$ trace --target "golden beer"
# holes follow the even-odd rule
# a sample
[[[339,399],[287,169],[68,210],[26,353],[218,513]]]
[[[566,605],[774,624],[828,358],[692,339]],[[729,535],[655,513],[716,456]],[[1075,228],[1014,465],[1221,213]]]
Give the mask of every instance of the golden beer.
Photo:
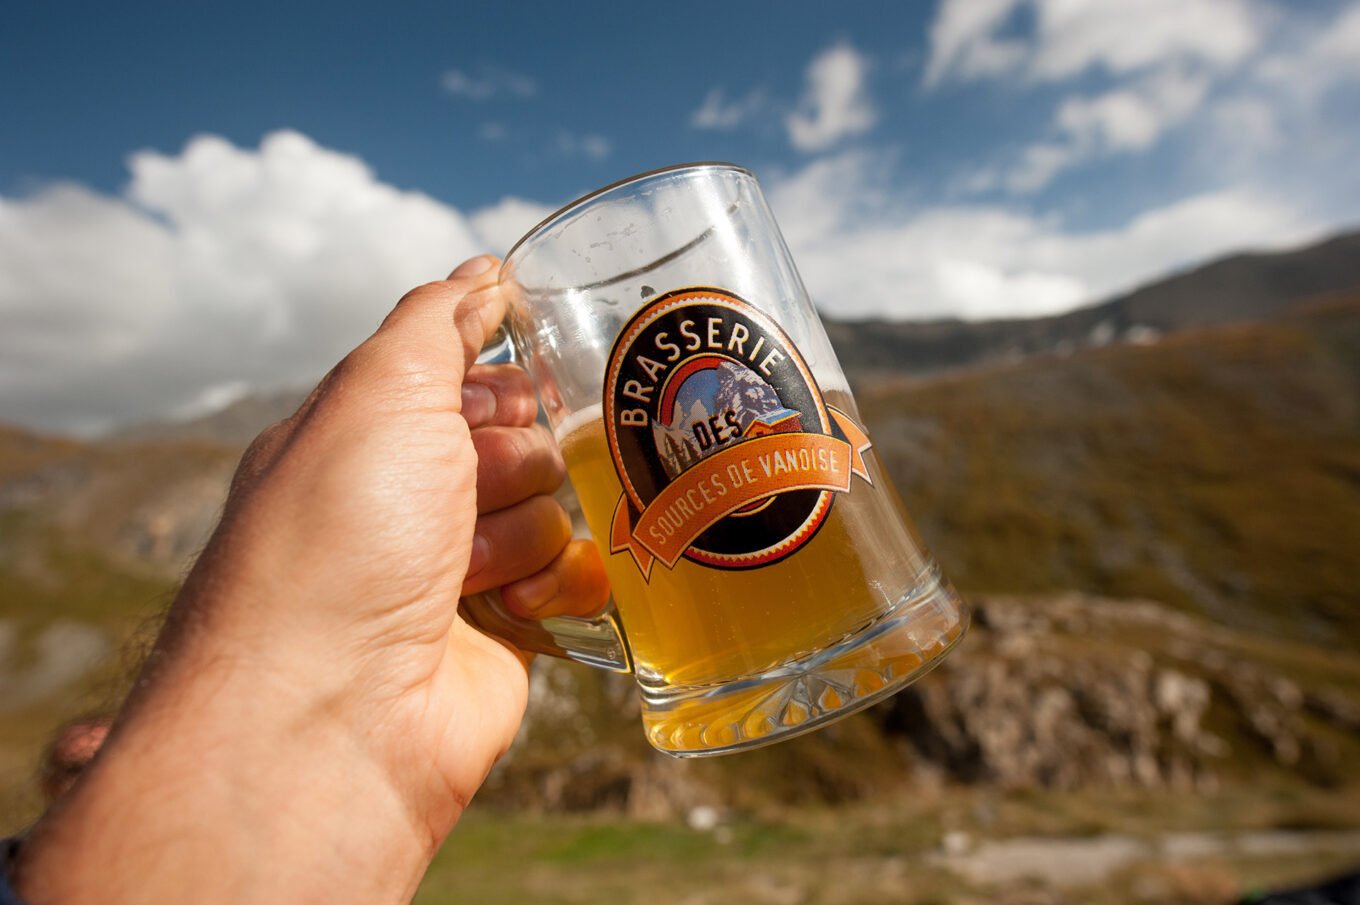
[[[681,558],[671,570],[658,562],[646,580],[628,554],[606,555],[606,566],[639,677],[671,685],[706,685],[751,676],[820,649],[861,630],[910,593],[911,587],[886,587],[885,576],[921,575],[925,559],[899,512],[896,497],[875,456],[866,457],[873,483],[839,495],[819,532],[798,554],[761,568],[719,571]],[[596,538],[609,537],[609,518],[623,492],[597,411],[593,417],[564,432],[559,443],[589,527]]]

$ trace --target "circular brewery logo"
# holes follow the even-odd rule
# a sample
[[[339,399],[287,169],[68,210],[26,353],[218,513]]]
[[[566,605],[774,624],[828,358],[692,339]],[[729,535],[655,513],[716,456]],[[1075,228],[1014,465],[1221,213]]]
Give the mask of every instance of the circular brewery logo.
[[[645,576],[657,558],[670,568],[682,557],[715,568],[740,569],[764,566],[788,556],[810,540],[828,515],[836,493],[849,491],[851,474],[869,479],[861,456],[869,441],[845,414],[828,406],[801,355],[783,331],[760,311],[728,291],[711,288],[691,288],[662,294],[638,311],[624,327],[613,347],[606,373],[603,403],[609,448],[623,488],[611,529],[613,552],[630,551]]]

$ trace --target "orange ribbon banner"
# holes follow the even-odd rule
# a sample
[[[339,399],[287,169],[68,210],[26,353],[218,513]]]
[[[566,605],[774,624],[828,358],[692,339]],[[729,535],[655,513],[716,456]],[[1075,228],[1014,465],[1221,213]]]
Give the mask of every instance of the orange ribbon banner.
[[[679,475],[633,521],[626,495],[620,498],[611,527],[611,552],[629,551],[646,578],[655,559],[672,568],[699,535],[726,516],[761,499],[794,490],[814,489],[841,492],[849,491],[852,474],[872,483],[862,455],[871,445],[867,436],[842,412],[830,408],[831,415],[850,442],[829,435],[800,432],[770,434],[743,441],[703,459]]]

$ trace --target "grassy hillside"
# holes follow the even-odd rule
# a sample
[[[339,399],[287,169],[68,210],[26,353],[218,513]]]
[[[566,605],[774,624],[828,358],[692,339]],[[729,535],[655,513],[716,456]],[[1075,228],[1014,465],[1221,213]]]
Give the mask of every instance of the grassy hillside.
[[[1275,321],[1179,335],[1152,346],[1120,346],[1040,359],[924,384],[892,379],[868,383],[857,394],[872,435],[926,537],[949,574],[963,589],[1029,592],[1074,588],[1109,596],[1152,598],[1196,610],[1222,622],[1353,648],[1360,640],[1360,310],[1360,299],[1324,304]]]
[[[0,818],[7,826],[36,808],[31,779],[37,754],[54,725],[83,713],[112,710],[129,679],[140,647],[166,605],[188,559],[208,533],[238,454],[236,450],[192,442],[124,444],[92,444],[0,428]]]

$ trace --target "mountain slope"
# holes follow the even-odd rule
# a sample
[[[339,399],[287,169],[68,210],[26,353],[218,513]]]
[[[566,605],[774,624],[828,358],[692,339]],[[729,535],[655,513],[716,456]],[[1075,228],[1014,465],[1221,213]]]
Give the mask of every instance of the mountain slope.
[[[1360,299],[1314,307],[1270,322],[1179,334],[1153,347],[1121,346],[1041,359],[923,384],[902,379],[865,382],[858,396],[873,439],[945,569],[961,587],[1031,592],[1070,587],[1108,596],[1145,597],[1192,608],[1218,621],[1338,645],[1360,645],[1360,406]]]
[[[206,444],[244,447],[267,425],[292,415],[307,396],[307,388],[247,396],[206,415],[182,421],[161,421],[130,425],[115,434],[115,438],[134,444],[150,441],[175,440],[197,441]]]

